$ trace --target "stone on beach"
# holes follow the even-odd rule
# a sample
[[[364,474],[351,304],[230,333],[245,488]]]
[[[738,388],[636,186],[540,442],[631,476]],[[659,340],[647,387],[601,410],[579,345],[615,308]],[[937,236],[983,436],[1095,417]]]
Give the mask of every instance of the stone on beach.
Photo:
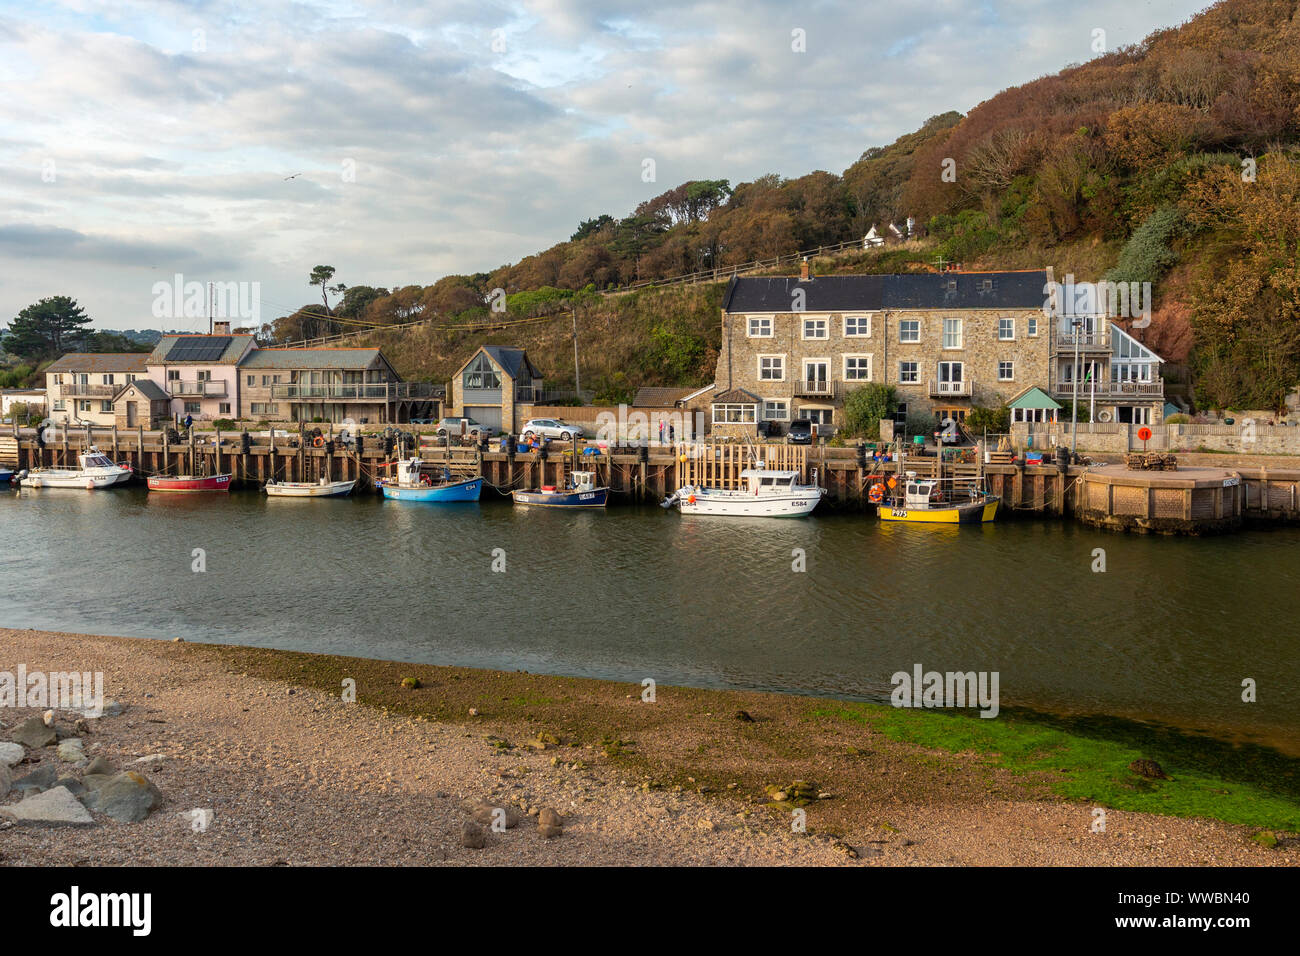
[[[38,792],[46,790],[52,787],[58,775],[53,765],[43,765],[25,776],[13,782],[12,789],[17,792],[30,791]]]
[[[473,808],[471,812],[475,821],[481,825],[490,827],[500,818],[506,829],[514,828],[520,822],[520,814],[509,807],[499,807],[486,803],[480,803]]]
[[[86,759],[81,739],[73,737],[59,742],[57,753],[60,760],[71,763],[79,763]]]
[[[0,798],[6,797],[10,789],[12,781],[12,774],[7,765],[0,764]]]
[[[468,821],[463,824],[461,832],[461,845],[466,848],[481,849],[486,845],[486,836],[482,828],[476,823]]]
[[[148,816],[149,812],[162,802],[162,794],[147,778],[133,771],[126,771],[116,775],[85,796],[86,806],[121,822],[140,822]]]
[[[24,758],[26,751],[22,744],[10,742],[0,742],[0,766],[11,767],[16,765]]]
[[[84,770],[84,775],[114,775],[117,771],[111,762],[101,755],[93,758]]]
[[[40,793],[30,794],[20,803],[0,808],[0,817],[20,825],[43,826],[89,826],[95,823],[86,809],[69,790],[62,786]]]
[[[40,717],[31,717],[14,728],[10,734],[14,741],[32,748],[40,748],[54,743],[57,739],[57,732],[51,727],[47,726]]]
[[[558,812],[548,807],[540,810],[537,815],[539,834],[545,839],[552,839],[563,834],[563,821]]]

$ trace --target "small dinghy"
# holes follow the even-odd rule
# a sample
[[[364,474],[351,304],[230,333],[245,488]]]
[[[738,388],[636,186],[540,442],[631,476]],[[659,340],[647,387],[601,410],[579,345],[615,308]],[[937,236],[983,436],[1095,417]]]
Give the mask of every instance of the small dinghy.
[[[319,482],[278,482],[273,480],[266,482],[265,491],[269,497],[295,497],[299,498],[316,497],[335,497],[349,495],[357,481],[330,481],[323,477]]]
[[[517,490],[512,492],[512,497],[515,504],[532,506],[578,508],[602,508],[606,506],[609,492],[609,487],[595,487],[595,472],[585,471],[573,471],[565,488],[544,487],[539,490]]]
[[[483,483],[482,476],[457,481],[452,479],[449,471],[444,469],[442,482],[434,481],[431,476],[422,474],[423,461],[417,457],[397,462],[397,478],[379,482],[383,496],[388,499],[436,503],[475,502],[479,500]]]

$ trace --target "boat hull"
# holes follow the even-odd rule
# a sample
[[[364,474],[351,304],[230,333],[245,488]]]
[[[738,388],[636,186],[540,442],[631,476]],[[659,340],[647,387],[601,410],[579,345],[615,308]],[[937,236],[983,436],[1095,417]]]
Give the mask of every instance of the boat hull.
[[[887,521],[926,524],[971,524],[993,522],[998,508],[999,499],[995,497],[986,500],[938,508],[909,509],[886,504],[879,505],[879,516],[882,521]]]
[[[0,483],[8,483],[11,479],[14,473],[10,470],[4,469],[0,469]]]
[[[475,502],[479,500],[484,479],[479,477],[470,480],[444,485],[411,487],[393,484],[383,484],[382,489],[383,496],[387,499],[436,503]]]
[[[187,493],[228,492],[230,488],[231,474],[208,476],[183,476],[179,477],[159,476],[152,476],[147,479],[148,491]]]
[[[568,491],[546,492],[531,490],[517,490],[512,492],[512,497],[515,504],[540,507],[555,507],[577,509],[602,508],[606,506],[609,490],[606,486],[585,491]]]
[[[754,495],[745,493],[711,489],[698,489],[693,492],[679,493],[678,503],[681,514],[734,517],[756,517],[789,518],[804,517],[810,514],[821,500],[822,495],[819,489],[793,494]]]
[[[270,497],[305,498],[324,497],[337,497],[349,495],[356,483],[355,479],[352,481],[332,482],[324,485],[317,483],[281,483],[267,484],[265,488],[266,494]]]
[[[22,482],[24,488],[61,488],[87,490],[95,490],[109,487],[120,481],[117,473],[89,474],[84,472],[63,470],[37,470],[29,473]]]

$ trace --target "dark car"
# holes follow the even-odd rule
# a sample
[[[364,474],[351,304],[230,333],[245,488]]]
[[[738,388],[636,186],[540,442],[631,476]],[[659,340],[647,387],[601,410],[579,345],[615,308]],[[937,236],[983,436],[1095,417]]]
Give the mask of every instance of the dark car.
[[[813,435],[811,421],[807,419],[795,419],[790,425],[786,435],[786,443],[791,444],[811,444]]]

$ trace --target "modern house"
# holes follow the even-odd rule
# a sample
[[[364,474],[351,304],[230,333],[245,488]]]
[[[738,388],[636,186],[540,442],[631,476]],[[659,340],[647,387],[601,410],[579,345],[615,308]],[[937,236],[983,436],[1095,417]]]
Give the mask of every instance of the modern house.
[[[842,425],[844,400],[850,391],[872,381],[892,386],[899,400],[899,419],[917,413],[961,422],[972,407],[1006,405],[1036,385],[1055,406],[1075,373],[1072,358],[1076,334],[1094,368],[1100,421],[1108,407],[1118,420],[1156,420],[1163,401],[1156,356],[1101,316],[1082,332],[1058,315],[1051,270],[977,273],[954,272],[896,275],[810,276],[806,261],[799,277],[733,278],[722,301],[722,343],[711,410],[714,432],[725,435],[753,435],[762,421],[780,430],[795,418],[808,418],[825,430]],[[1091,368],[1080,358],[1081,374]],[[1053,410],[1043,403],[1034,413]]]
[[[125,384],[147,376],[148,353],[67,353],[45,368],[48,416],[58,423],[112,426],[115,421],[113,399]]]
[[[229,334],[229,322],[217,322],[217,334],[165,334],[147,358],[147,376],[163,389],[170,399],[170,414],[182,417],[189,416],[196,419],[238,418],[241,405],[238,366],[257,345],[252,334]]]
[[[1094,421],[1149,425],[1163,422],[1165,405],[1163,381],[1160,375],[1161,357],[1104,315],[1061,315],[1058,320],[1050,368],[1049,392],[1057,400],[1073,401],[1077,395],[1079,408],[1089,407]]]
[[[525,420],[519,412],[519,405],[531,405],[541,397],[543,380],[541,374],[531,362],[524,349],[496,346],[482,346],[460,367],[449,384],[447,394],[447,414],[456,417],[469,417],[482,424],[512,434]]]
[[[273,348],[252,350],[239,365],[243,415],[252,419],[341,422],[348,420],[360,424],[406,422],[414,418],[436,416],[436,403],[430,384],[404,382],[378,348],[324,348],[302,349]]]

